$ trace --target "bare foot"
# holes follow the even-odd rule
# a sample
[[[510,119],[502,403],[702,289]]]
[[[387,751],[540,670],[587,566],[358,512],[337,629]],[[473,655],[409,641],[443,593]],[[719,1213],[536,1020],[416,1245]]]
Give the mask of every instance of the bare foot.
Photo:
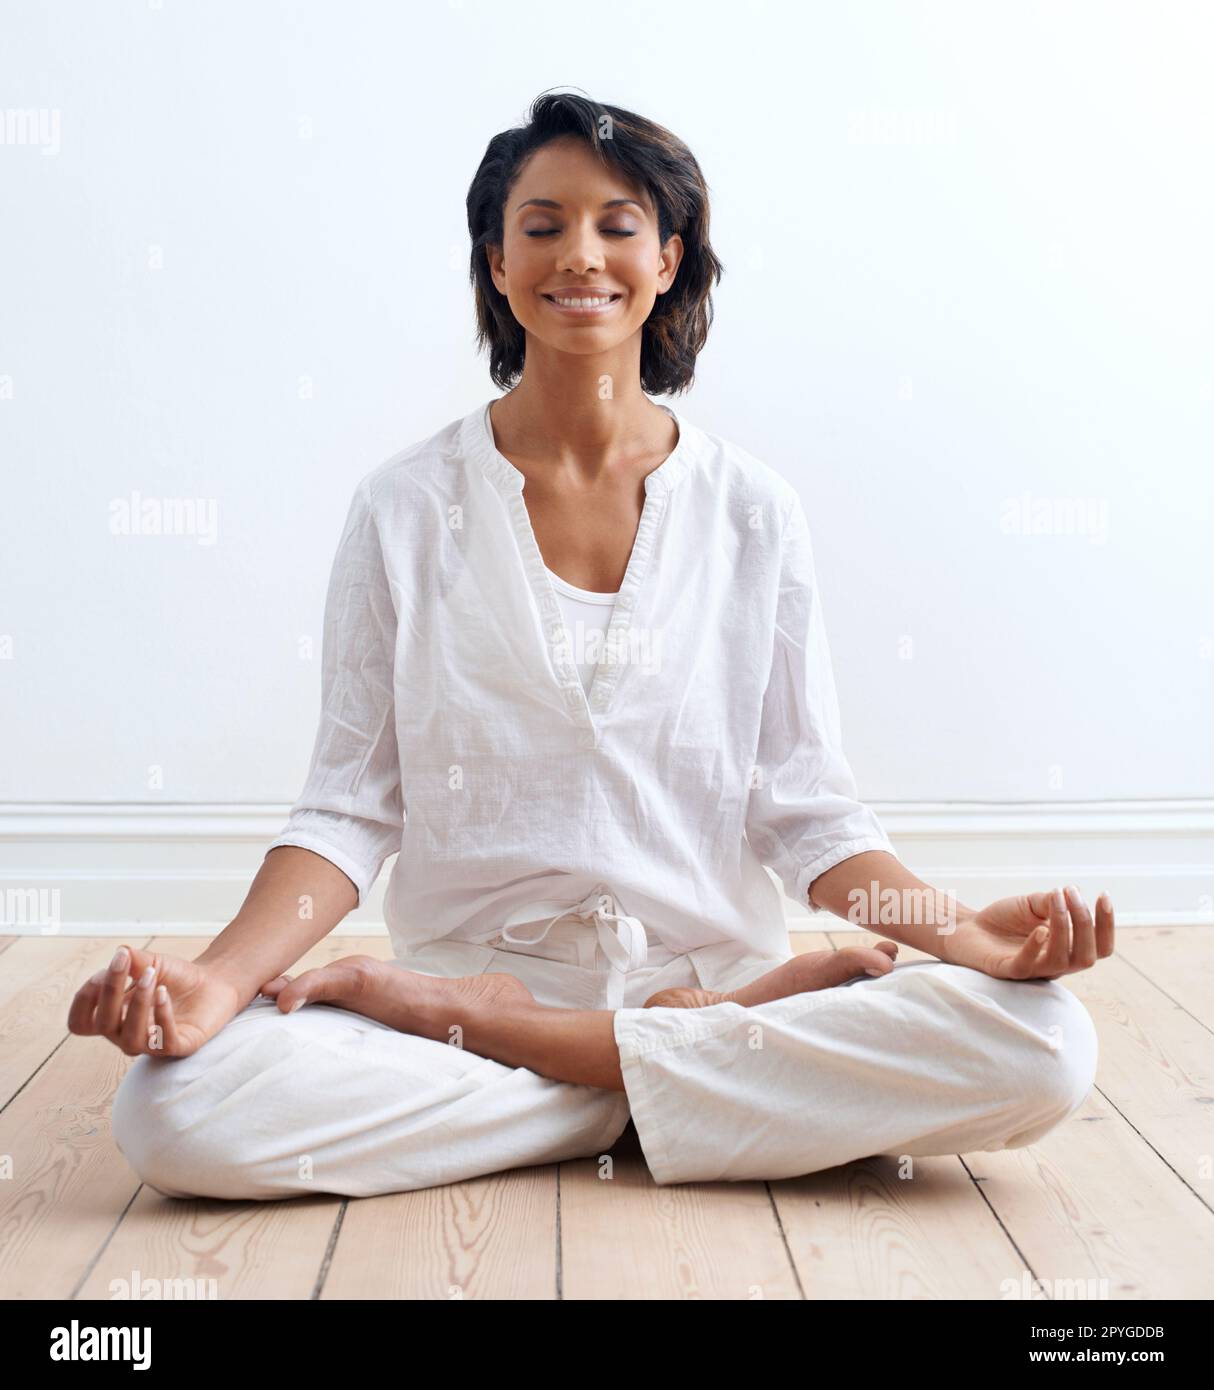
[[[734,1002],[748,1007],[791,995],[834,987],[863,974],[880,975],[891,971],[898,949],[897,943],[883,940],[874,947],[847,947],[836,950],[808,952],[795,956],[756,980],[734,991],[722,992],[686,987],[663,990],[650,997],[643,1007],[700,1008],[723,1002]]]
[[[403,969],[400,965],[367,956],[349,956],[295,977],[279,976],[262,987],[261,994],[277,1000],[280,1011],[288,1013],[305,1004],[327,1003],[370,1017],[400,1031],[444,1042],[450,1041],[452,1027],[461,1026],[472,1011],[502,1011],[540,1007],[522,981],[508,974],[494,973],[452,978],[435,977]]]

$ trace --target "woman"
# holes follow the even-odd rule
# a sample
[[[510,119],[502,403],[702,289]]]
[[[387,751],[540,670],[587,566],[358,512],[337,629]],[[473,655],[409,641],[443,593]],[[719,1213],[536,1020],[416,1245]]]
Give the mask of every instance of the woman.
[[[144,1179],[166,1194],[268,1199],[316,1190],[370,1196],[605,1151],[632,1117],[655,1180],[780,1178],[883,1152],[922,1155],[1027,1145],[1074,1111],[1090,1089],[1097,1055],[1093,1026],[1076,998],[1053,980],[1112,952],[1112,905],[1047,891],[968,910],[909,874],[856,790],[844,755],[807,522],[798,494],[769,467],[646,396],[686,389],[710,322],[710,289],[722,270],[709,245],[707,190],[695,158],[672,134],[630,112],[564,94],[536,101],[528,125],[492,139],[467,197],[479,334],[503,395],[386,462],[359,482],[339,544],[325,608],[322,715],[306,786],[235,919],[194,962],[125,948],[75,996],[69,1024],[137,1055],[114,1100],[115,1139]],[[397,959],[347,958],[293,979],[281,973],[366,897],[390,854],[398,852],[384,906]],[[771,868],[789,896],[873,927],[888,942],[793,958]],[[939,959],[894,967],[898,941]]]

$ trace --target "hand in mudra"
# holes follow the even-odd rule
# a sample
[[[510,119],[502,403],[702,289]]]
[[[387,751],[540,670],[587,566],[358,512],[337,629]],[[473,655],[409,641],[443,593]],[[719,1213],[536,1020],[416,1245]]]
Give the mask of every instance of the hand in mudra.
[[[73,1034],[104,1037],[129,1056],[145,1054],[163,1057],[189,1056],[223,1028],[237,1014],[240,1001],[236,987],[210,967],[172,955],[149,952],[123,945],[119,948],[109,968],[98,972],[78,989],[69,1008],[68,1027]]]
[[[947,963],[964,965],[1001,979],[1050,979],[1089,968],[1098,960],[1114,954],[1114,912],[1107,892],[1098,897],[1094,917],[1077,888],[1068,887],[1065,894],[1059,889],[1001,899],[957,923],[954,931],[940,933],[938,955]]]

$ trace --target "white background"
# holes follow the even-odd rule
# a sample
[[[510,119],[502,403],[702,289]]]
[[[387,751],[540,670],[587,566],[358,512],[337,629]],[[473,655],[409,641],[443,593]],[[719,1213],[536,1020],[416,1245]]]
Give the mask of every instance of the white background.
[[[613,4],[604,11],[553,4],[114,3],[4,6],[0,103],[59,121],[54,145],[0,144],[0,456],[3,464],[0,710],[4,733],[0,796],[8,802],[291,803],[303,782],[318,714],[320,625],[329,565],[355,482],[385,458],[497,394],[474,350],[464,197],[486,143],[546,88],[567,87],[650,116],[689,143],[711,184],[713,244],[727,268],[694,392],[666,403],[767,461],[797,485],[810,515],[850,758],[866,800],[1030,802],[1208,797],[1214,789],[1214,562],[1211,558],[1214,247],[1212,10],[1204,4]],[[132,495],[212,500],[218,538],[111,535],[110,505]],[[1024,495],[1048,505],[1079,498],[1100,515],[1103,535],[1008,533],[1005,504]]]

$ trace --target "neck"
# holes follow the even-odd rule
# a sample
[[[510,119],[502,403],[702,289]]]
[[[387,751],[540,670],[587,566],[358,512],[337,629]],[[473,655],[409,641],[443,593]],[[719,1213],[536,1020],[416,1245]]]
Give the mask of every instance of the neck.
[[[651,460],[654,453],[663,456],[673,450],[677,428],[666,412],[649,400],[640,388],[638,372],[627,378],[613,377],[597,369],[598,358],[576,359],[588,366],[554,373],[528,357],[522,378],[514,389],[491,406],[491,420],[498,450],[516,462],[543,461],[548,465],[567,466],[591,478],[622,462]],[[605,400],[602,395],[604,381],[614,381],[615,393]]]

